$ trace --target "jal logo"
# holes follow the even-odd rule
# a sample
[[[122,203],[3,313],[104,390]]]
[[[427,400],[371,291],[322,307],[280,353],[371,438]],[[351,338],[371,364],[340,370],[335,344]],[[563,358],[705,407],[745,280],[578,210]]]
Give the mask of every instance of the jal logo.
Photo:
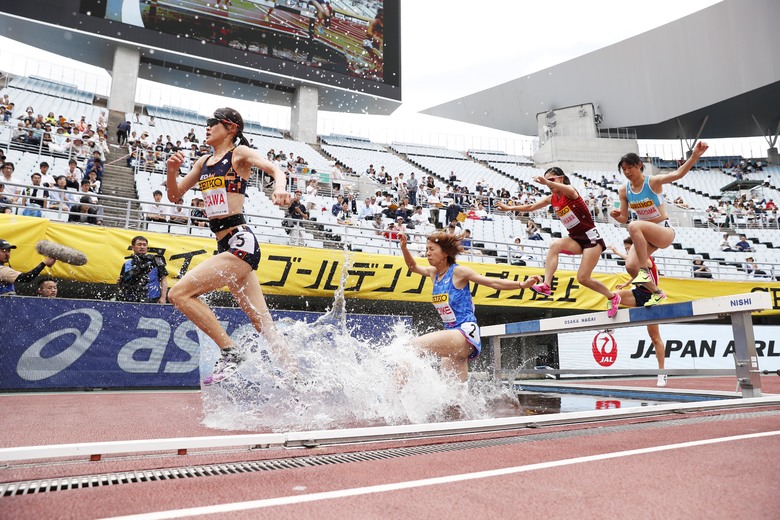
[[[611,333],[611,331],[606,330],[604,331],[600,331],[594,338],[592,344],[592,352],[595,360],[601,367],[608,367],[614,364],[616,360],[618,352],[616,340]]]

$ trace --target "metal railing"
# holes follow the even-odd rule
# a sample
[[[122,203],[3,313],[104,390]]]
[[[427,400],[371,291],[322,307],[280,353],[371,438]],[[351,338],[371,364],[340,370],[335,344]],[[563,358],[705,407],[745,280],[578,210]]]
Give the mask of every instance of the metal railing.
[[[339,249],[376,254],[401,255],[399,243],[391,232],[375,230],[370,221],[351,220],[346,223],[334,222],[328,211],[326,219],[318,216],[311,220],[305,221],[259,213],[245,213],[248,224],[261,242],[308,247]],[[179,235],[213,236],[208,228],[199,225],[197,220],[190,218],[186,223],[156,222],[145,220],[141,200],[92,193],[43,187],[43,189],[71,198],[71,204],[81,204],[73,198],[85,195],[99,198],[97,204],[87,203],[83,204],[98,211],[105,209],[105,201],[112,201],[114,205],[110,212],[103,211],[100,219],[104,225],[126,229],[135,229]],[[511,264],[518,259],[514,254],[514,243],[498,240],[484,240],[477,237],[472,239],[472,246],[461,258],[465,261],[480,263]],[[734,263],[710,261],[707,266],[713,279],[732,280],[773,280],[780,276],[780,263],[757,262],[757,267],[766,274],[762,276],[750,275]],[[693,277],[693,256],[684,258],[668,256],[661,251],[654,256],[662,276],[689,279]],[[524,265],[543,270],[548,249],[547,245],[533,241],[523,241]],[[413,255],[424,256],[425,233],[410,228],[407,233]],[[39,208],[42,217],[64,222],[68,220],[69,213],[64,204],[55,209]],[[578,256],[560,255],[559,270],[577,271],[580,260]],[[28,208],[26,195],[19,195],[20,200],[4,204],[12,213],[21,215]],[[619,261],[599,263],[596,271],[619,274],[625,272]],[[25,189],[33,185],[0,181],[3,185]],[[168,209],[177,208],[176,204],[160,203]],[[604,252],[603,258],[617,260],[611,254]],[[183,206],[191,213],[193,206]]]

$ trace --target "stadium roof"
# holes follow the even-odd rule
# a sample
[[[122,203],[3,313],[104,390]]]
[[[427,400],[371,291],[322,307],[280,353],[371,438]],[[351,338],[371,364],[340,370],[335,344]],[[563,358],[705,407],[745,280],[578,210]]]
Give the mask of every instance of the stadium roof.
[[[725,0],[708,8],[648,32],[546,69],[422,111],[422,113],[526,135],[537,135],[537,114],[560,108],[592,103],[603,118],[600,129],[632,129],[640,139],[671,139],[696,137],[721,138],[776,134],[780,127],[780,62],[774,54],[780,47],[780,32],[776,29],[780,14],[780,3],[775,0]],[[595,27],[591,30],[608,30],[608,27]]]

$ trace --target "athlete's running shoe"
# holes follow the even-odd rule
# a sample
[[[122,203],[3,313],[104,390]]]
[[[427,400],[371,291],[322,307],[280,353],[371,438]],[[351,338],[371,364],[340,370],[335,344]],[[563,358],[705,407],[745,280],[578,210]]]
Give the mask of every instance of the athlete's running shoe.
[[[664,375],[658,375],[657,380],[657,386],[660,387],[665,387],[667,383],[667,375],[663,374]]]
[[[607,316],[610,318],[614,317],[617,314],[621,300],[619,293],[615,292],[613,298],[611,298],[609,302],[609,306],[607,312]]]
[[[652,281],[649,271],[645,268],[640,269],[638,274],[631,282],[631,284],[638,285],[644,284]]]
[[[648,300],[644,305],[646,307],[654,306],[662,301],[667,298],[666,294],[660,290],[652,294]]]
[[[246,358],[245,353],[237,347],[227,349],[223,349],[216,363],[212,374],[204,379],[204,385],[209,385],[223,381],[235,373],[241,364]]]
[[[552,292],[550,286],[546,283],[542,283],[540,284],[532,285],[531,288],[532,291],[538,294],[546,296],[551,296]]]

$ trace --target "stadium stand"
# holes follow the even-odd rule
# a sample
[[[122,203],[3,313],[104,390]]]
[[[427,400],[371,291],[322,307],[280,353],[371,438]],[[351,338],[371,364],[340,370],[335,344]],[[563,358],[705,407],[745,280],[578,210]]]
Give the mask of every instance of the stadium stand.
[[[284,132],[247,120],[245,133],[252,145],[289,168],[295,178],[306,181],[317,171],[320,186],[331,185],[334,161],[362,178],[371,164],[378,170],[383,166],[394,177],[400,173],[436,176],[435,186],[445,188],[453,172],[459,185],[465,187],[464,201],[486,202],[489,219],[466,219],[461,227],[471,230],[474,246],[466,258],[469,262],[510,263],[514,238],[522,238],[525,265],[542,268],[549,243],[566,232],[558,220],[545,210],[524,216],[491,211],[490,198],[477,194],[477,182],[485,189],[506,190],[517,202],[544,194],[529,188],[532,178],[545,172],[533,166],[529,158],[493,150],[454,151],[443,147],[396,143],[387,146],[359,137],[334,134],[320,137],[320,149],[285,137]],[[700,168],[664,190],[678,235],[673,246],[655,255],[664,276],[692,277],[692,259],[703,259],[715,279],[742,280],[755,277],[745,261],[751,255],[769,278],[780,279],[780,238],[776,209],[773,215],[769,201],[780,201],[780,167],[755,165],[739,156],[719,156],[702,160]],[[396,239],[351,215],[335,217],[330,210],[337,200],[326,189],[308,198],[312,220],[290,224],[284,209],[272,204],[262,178],[257,178],[250,187],[245,209],[249,222],[264,242],[322,248],[344,248],[376,254],[400,254]],[[27,106],[32,107],[35,115],[54,112],[58,120],[79,121],[83,115],[94,127],[104,108],[95,106],[95,96],[73,86],[32,77],[12,79],[0,93],[15,102],[15,113],[0,129],[0,145],[9,161],[16,163],[16,178],[24,183],[43,160],[50,163],[52,172],[63,172],[72,156],[84,168],[87,158],[71,149],[56,154],[42,145],[29,147],[14,142],[14,130]],[[164,154],[151,163],[130,158],[132,169],[125,165],[128,150],[115,147],[108,154],[121,170],[132,173],[135,198],[127,199],[101,193],[101,200],[124,206],[125,215],[106,217],[105,225],[132,226],[169,233],[185,233],[207,236],[209,231],[192,225],[143,222],[140,204],[151,202],[154,189],[164,190]],[[160,137],[185,144],[184,137],[194,131],[197,149],[205,137],[203,123],[207,115],[175,106],[146,106],[142,111],[125,114],[137,136],[147,131],[152,144]],[[569,172],[572,183],[586,198],[601,201],[603,195],[611,208],[623,179],[616,171],[584,171]],[[628,231],[608,218],[602,209],[595,219],[608,245],[620,245]],[[755,250],[751,253],[723,252],[718,246],[723,233],[745,233]],[[386,187],[372,181],[353,184],[358,202]],[[624,269],[622,261],[605,252],[598,268],[601,272],[621,273]],[[754,181],[753,188],[726,194],[720,190],[740,177]],[[526,241],[526,224],[530,218],[539,226],[542,240]],[[562,258],[560,269],[577,269],[577,257]],[[652,159],[655,168],[676,168],[676,162]],[[65,221],[67,212],[47,211],[43,216]],[[198,192],[190,191],[184,198],[184,205],[190,206]],[[729,207],[735,208],[732,225],[725,216]],[[303,164],[286,165],[301,156]],[[412,240],[412,248],[421,246],[420,238]],[[283,151],[287,160],[276,158]],[[442,210],[439,224],[445,223]],[[21,213],[23,205],[12,209]],[[673,203],[679,197],[685,204]]]

